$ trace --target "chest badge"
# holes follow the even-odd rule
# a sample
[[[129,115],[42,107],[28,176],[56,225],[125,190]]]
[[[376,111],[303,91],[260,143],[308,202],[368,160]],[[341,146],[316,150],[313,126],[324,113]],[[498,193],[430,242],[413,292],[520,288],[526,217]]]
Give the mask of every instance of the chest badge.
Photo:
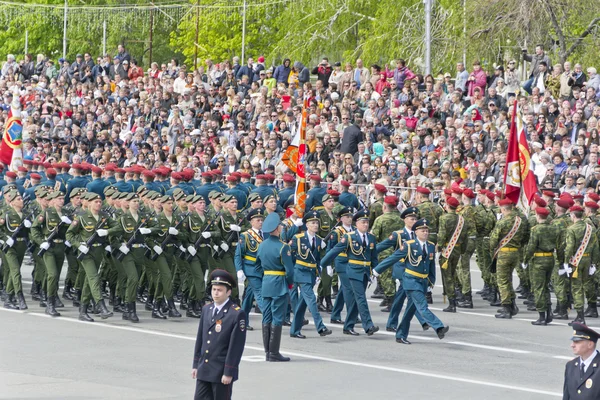
[[[221,320],[217,320],[216,323],[215,330],[217,333],[221,332],[222,328],[222,322]]]
[[[587,389],[593,388],[592,387],[593,383],[592,379],[587,379],[585,384]]]

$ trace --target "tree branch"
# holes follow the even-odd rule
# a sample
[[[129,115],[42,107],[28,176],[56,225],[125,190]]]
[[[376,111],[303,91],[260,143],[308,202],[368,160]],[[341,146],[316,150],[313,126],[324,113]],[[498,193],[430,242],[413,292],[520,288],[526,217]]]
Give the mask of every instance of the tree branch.
[[[552,24],[555,30],[558,37],[559,43],[561,50],[560,49],[561,55],[561,59],[566,58],[565,51],[566,53],[566,46],[565,37],[563,32],[559,24],[554,10],[550,4],[548,0],[544,0],[546,7],[551,18]]]
[[[566,58],[581,44],[585,37],[587,37],[592,32],[595,27],[600,21],[600,17],[598,17],[593,20],[590,23],[586,29],[575,41],[568,50],[566,50],[564,57]]]

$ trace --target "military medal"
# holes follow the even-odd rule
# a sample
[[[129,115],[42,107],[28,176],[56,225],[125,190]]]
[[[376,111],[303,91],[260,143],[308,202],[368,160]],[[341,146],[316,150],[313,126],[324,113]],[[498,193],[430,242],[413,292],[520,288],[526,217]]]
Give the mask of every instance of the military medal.
[[[589,389],[592,387],[593,383],[592,379],[587,379],[586,382],[586,388]]]
[[[215,330],[217,333],[221,332],[222,327],[221,323],[222,325],[222,320],[217,320],[216,323]]]

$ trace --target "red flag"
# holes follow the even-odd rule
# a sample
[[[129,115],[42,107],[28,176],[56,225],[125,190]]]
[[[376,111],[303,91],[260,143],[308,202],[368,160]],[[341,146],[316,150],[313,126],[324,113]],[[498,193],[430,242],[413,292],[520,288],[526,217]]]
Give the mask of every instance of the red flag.
[[[299,142],[297,154],[296,176],[297,174],[295,198],[296,209],[296,213],[299,217],[303,216],[305,210],[306,192],[306,177],[305,162],[307,154],[306,135],[307,113],[306,107],[303,107],[301,125],[299,135]]]
[[[293,145],[289,145],[286,149],[282,156],[281,162],[289,168],[293,173],[297,173],[297,166],[299,157],[298,156],[299,151],[298,146]]]
[[[525,133],[520,119],[517,115],[517,103],[515,100],[511,122],[504,175],[505,196],[521,207],[527,208],[536,192],[538,191],[535,176],[531,167],[531,160],[530,153]]]

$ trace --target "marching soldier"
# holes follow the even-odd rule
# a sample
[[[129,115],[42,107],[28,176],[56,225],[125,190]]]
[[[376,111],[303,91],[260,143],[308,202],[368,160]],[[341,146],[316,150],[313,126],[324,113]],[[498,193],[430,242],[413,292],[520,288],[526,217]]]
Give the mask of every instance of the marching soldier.
[[[564,262],[564,257],[566,233],[567,228],[573,223],[566,212],[572,204],[566,199],[560,199],[555,202],[555,217],[551,223],[556,229],[558,233],[557,243],[554,266],[552,276],[552,283],[557,300],[557,306],[554,312],[554,319],[568,320],[568,310],[570,303],[568,297],[570,289],[569,279],[565,273],[559,275],[558,271],[562,270],[562,266]]]
[[[477,237],[476,222],[476,213],[472,202],[475,197],[474,193],[470,188],[465,188],[462,194],[462,207],[458,213],[463,217],[466,225],[467,239],[466,243],[463,243],[463,251],[460,258],[457,270],[457,274],[462,290],[460,294],[461,300],[457,301],[456,307],[473,309],[473,305],[471,289],[471,284],[470,263],[471,257],[475,250]]]
[[[224,207],[220,216],[219,228],[221,232],[222,241],[220,245],[221,249],[220,254],[221,259],[219,263],[221,267],[236,279],[236,270],[234,262],[235,248],[239,242],[239,235],[242,229],[243,219],[237,211],[237,201],[235,197],[230,195],[224,195],[222,199],[222,203]],[[239,302],[239,291],[237,285],[233,289],[233,300]]]
[[[478,204],[475,208],[475,222],[477,239],[476,240],[476,258],[477,264],[482,274],[482,278],[484,282],[484,288],[476,293],[481,295],[484,300],[488,300],[492,297],[494,297],[495,287],[494,277],[490,270],[491,259],[489,251],[489,236],[495,224],[496,220],[495,216],[489,207],[490,202],[493,202],[494,194],[488,190],[482,189],[477,195]]]
[[[333,269],[330,267],[324,269],[320,276],[320,282],[318,288],[318,297],[316,301],[319,311],[331,313],[333,305],[331,296],[332,292],[332,285]],[[318,232],[319,236],[323,238],[328,236],[332,229],[336,227],[336,218],[334,215],[333,211],[335,204],[334,197],[328,193],[323,196],[322,200],[323,208],[318,212],[319,220],[319,228]],[[325,301],[325,307],[323,307],[323,301]],[[303,221],[306,222],[306,217]]]
[[[351,185],[349,181],[343,180],[340,182],[341,192],[339,198],[339,202],[343,207],[348,207],[353,210],[357,210],[360,208],[360,204],[355,194],[348,192]]]
[[[341,289],[338,293],[332,310],[330,322],[333,324],[344,324],[341,318],[341,313],[346,303],[347,315],[350,314],[350,310],[351,306],[355,308],[356,306],[350,287],[346,272],[347,268],[347,262],[348,258],[346,254],[341,253],[336,257],[333,266],[341,284]],[[339,224],[331,233],[328,240],[324,238],[327,243],[327,250],[330,250],[337,245],[340,239],[355,229],[352,225],[353,210],[348,207],[344,207],[338,211],[337,216],[339,220]],[[350,330],[347,326],[343,329]]]
[[[306,196],[305,208],[308,212],[314,208],[318,212],[322,207],[322,201],[323,197],[326,193],[326,188],[321,187],[321,176],[314,174],[309,176],[310,182],[309,180],[310,189],[307,191]]]
[[[79,264],[74,250],[71,245],[67,240],[65,243],[66,249],[66,257],[68,268],[64,284],[63,299],[69,300],[73,300],[74,296],[71,290],[75,289],[75,285],[77,278],[79,268]],[[82,212],[82,202],[81,197],[85,190],[83,189],[76,189],[71,192],[70,202],[64,206],[62,212],[71,220],[75,218],[78,214]]]

